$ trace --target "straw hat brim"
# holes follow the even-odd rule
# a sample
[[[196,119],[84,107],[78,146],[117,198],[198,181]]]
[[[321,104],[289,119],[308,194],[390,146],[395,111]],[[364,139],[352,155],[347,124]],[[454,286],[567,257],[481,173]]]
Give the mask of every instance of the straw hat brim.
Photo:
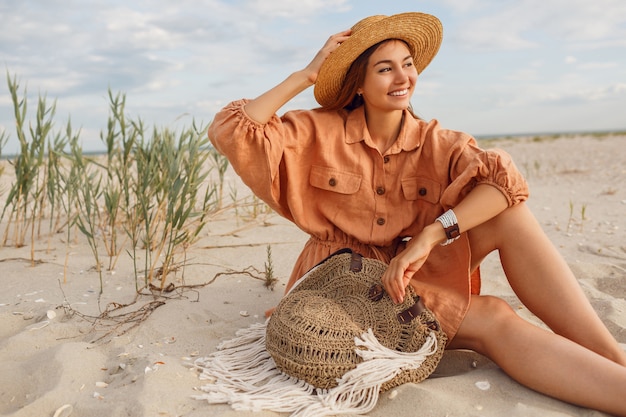
[[[404,41],[410,46],[417,72],[421,73],[428,65],[436,55],[441,45],[443,34],[442,24],[437,17],[428,14],[416,12],[411,12],[387,16],[371,16],[360,21],[352,27],[352,35],[327,57],[319,71],[314,90],[315,99],[323,107],[329,107],[334,106],[348,70],[357,57],[370,47],[387,39],[399,39]]]

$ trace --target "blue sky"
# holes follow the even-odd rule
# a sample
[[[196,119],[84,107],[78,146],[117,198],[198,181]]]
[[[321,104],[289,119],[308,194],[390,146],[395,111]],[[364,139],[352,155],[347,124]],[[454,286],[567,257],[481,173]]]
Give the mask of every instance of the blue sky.
[[[437,15],[444,24],[444,40],[438,56],[420,77],[412,105],[424,119],[438,118],[445,127],[479,135],[626,129],[626,0],[455,0],[390,1],[350,0],[122,0],[0,0],[0,61],[5,70],[27,87],[32,119],[38,93],[57,100],[56,130],[61,130],[70,116],[74,126],[82,128],[82,139],[85,150],[103,149],[98,133],[105,128],[108,114],[107,89],[126,94],[129,117],[141,117],[147,125],[167,126],[190,125],[193,119],[207,124],[217,110],[233,99],[258,95],[308,63],[330,35],[347,28],[366,15],[421,11]],[[0,131],[6,130],[11,138],[2,153],[6,155],[17,150],[10,97],[4,76],[0,85]],[[316,107],[311,88],[281,109]]]

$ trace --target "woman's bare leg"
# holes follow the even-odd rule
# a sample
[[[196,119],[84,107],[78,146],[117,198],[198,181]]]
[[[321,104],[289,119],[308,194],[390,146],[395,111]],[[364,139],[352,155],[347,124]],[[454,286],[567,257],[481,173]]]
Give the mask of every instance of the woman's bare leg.
[[[508,209],[490,221],[469,231],[473,262],[478,263],[490,252],[495,249],[499,250],[502,265],[511,287],[524,305],[556,333],[612,360],[626,367],[626,354],[599,318],[586,297],[569,267],[545,234],[533,215],[524,203]]]
[[[490,358],[515,380],[532,389],[567,402],[621,416],[626,416],[626,402],[623,397],[626,384],[626,368],[566,338],[536,326],[519,317],[503,300],[488,296],[472,296],[469,310],[449,348],[456,349],[472,349]]]

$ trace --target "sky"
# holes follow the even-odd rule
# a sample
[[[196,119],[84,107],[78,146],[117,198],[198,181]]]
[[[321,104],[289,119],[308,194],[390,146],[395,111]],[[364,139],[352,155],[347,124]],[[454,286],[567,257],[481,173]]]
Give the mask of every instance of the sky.
[[[18,151],[11,100],[5,76],[16,77],[29,102],[28,119],[34,122],[37,98],[46,95],[49,105],[56,100],[55,131],[63,131],[68,119],[80,132],[85,151],[105,149],[99,135],[106,127],[109,110],[108,91],[125,94],[128,118],[142,119],[147,126],[177,128],[193,123],[207,125],[220,108],[238,98],[253,98],[286,78],[291,72],[304,68],[331,35],[348,28],[365,16],[417,11],[433,14],[443,22],[444,38],[438,56],[420,75],[412,103],[415,110],[424,119],[438,119],[445,128],[464,131],[476,136],[589,131],[626,130],[626,0],[423,0],[419,1],[311,0],[0,0],[0,63],[5,71],[0,83],[0,131],[10,136],[1,153],[5,155]],[[316,108],[312,87],[291,100],[279,113],[296,108]]]

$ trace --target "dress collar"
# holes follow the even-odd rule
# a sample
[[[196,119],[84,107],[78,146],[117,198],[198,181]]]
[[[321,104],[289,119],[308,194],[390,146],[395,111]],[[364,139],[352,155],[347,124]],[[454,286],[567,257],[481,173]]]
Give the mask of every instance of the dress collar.
[[[422,139],[422,121],[415,118],[408,110],[404,110],[404,120],[400,132],[396,141],[389,149],[386,154],[395,154],[401,151],[412,151],[419,147]],[[373,148],[375,147],[368,130],[365,117],[364,107],[360,106],[348,114],[345,131],[346,133],[345,140],[346,144],[354,144],[363,141],[369,146]]]

